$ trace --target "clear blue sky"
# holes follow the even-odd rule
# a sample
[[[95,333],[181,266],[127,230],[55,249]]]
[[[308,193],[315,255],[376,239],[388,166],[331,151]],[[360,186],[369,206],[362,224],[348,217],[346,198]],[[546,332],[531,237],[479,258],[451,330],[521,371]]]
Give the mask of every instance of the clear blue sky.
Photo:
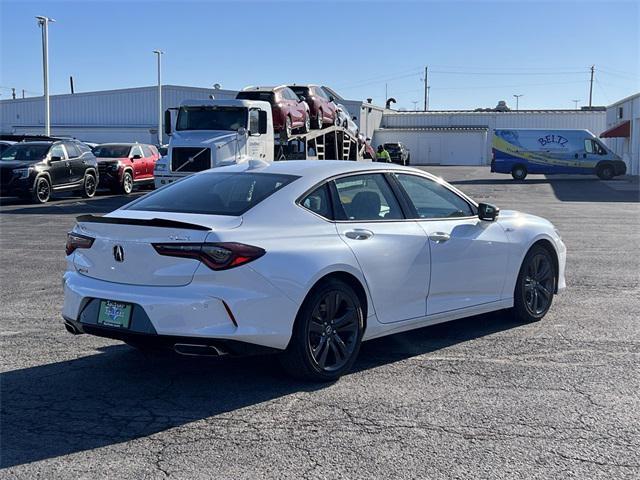
[[[593,104],[605,105],[640,90],[640,2],[507,2],[441,2],[413,1],[294,2],[116,1],[52,1],[40,2],[0,0],[0,99],[10,98],[10,86],[31,95],[42,94],[41,38],[34,15],[48,15],[58,21],[50,26],[50,72],[52,93],[69,93],[69,75],[74,77],[77,92],[151,85],[156,83],[154,48],[165,50],[163,83],[207,87],[219,82],[224,88],[239,89],[249,84],[314,83],[330,85],[346,98],[359,99],[370,97],[382,104],[387,83],[389,95],[398,99],[397,107],[412,108],[415,100],[422,107],[422,69],[429,64],[432,109],[491,107],[502,99],[513,104],[513,94],[523,94],[519,108],[573,108],[572,99],[588,100],[589,65],[597,65]]]

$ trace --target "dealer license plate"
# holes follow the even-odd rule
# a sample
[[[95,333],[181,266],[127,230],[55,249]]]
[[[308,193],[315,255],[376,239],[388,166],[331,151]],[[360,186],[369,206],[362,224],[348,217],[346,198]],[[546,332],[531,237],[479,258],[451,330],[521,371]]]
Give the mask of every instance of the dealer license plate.
[[[100,303],[100,307],[97,322],[98,325],[120,328],[129,328],[132,310],[132,305],[127,303],[118,302],[109,300],[102,300]]]

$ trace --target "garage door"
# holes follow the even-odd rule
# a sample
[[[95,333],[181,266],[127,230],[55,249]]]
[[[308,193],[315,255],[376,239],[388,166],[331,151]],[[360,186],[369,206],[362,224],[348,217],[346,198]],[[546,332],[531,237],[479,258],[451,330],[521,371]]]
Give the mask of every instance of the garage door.
[[[453,132],[443,134],[443,142],[442,155],[439,163],[442,165],[481,165],[486,164],[486,153],[485,132]]]

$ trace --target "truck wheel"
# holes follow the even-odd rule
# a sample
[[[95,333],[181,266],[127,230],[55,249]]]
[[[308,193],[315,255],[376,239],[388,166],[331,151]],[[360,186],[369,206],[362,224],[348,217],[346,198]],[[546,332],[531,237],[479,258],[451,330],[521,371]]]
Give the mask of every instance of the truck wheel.
[[[132,192],[133,188],[133,179],[132,175],[130,171],[125,171],[123,175],[122,181],[120,187],[120,192],[126,195],[130,194]]]
[[[96,192],[97,186],[96,179],[94,175],[89,173],[85,175],[84,182],[84,187],[82,191],[82,196],[86,198],[90,198],[94,196]]]
[[[51,185],[49,181],[46,177],[41,177],[36,180],[32,194],[32,198],[34,202],[38,203],[43,204],[49,201],[51,193]]]
[[[528,173],[526,168],[524,165],[518,164],[513,167],[511,171],[511,174],[514,180],[523,180],[526,178],[527,174]]]
[[[316,128],[318,129],[322,129],[323,127],[323,113],[321,109],[317,111],[318,112],[316,120]]]
[[[615,173],[614,169],[612,165],[608,163],[604,163],[597,166],[596,173],[599,178],[603,180],[609,180],[613,178]]]

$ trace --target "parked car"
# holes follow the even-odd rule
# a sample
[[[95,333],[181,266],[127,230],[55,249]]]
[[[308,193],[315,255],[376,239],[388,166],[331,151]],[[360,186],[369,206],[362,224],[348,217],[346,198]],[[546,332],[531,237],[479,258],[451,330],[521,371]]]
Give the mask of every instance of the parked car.
[[[6,140],[0,140],[0,154],[3,152],[12,145],[13,145],[17,142]]]
[[[392,142],[390,143],[384,143],[384,147],[390,155],[392,162],[405,166],[410,164],[410,152],[405,146],[405,145],[399,142]]]
[[[349,131],[353,136],[357,137],[359,133],[359,128],[355,121],[355,117],[352,117],[350,113],[346,107],[340,103],[336,103],[337,109],[338,120],[338,124]]]
[[[154,170],[155,164],[160,157],[157,148],[153,145],[134,143],[106,143],[94,147],[93,152],[97,159],[100,176],[100,186],[108,188],[113,191],[128,194],[133,191],[134,186],[154,184]]]
[[[200,172],[157,190],[105,216],[82,215],[67,238],[67,271],[64,276],[64,305],[62,313],[67,331],[118,339],[140,348],[160,345],[188,355],[219,355],[264,352],[279,352],[282,366],[294,376],[323,381],[334,380],[351,369],[362,341],[491,311],[510,309],[512,319],[530,323],[542,319],[551,307],[554,294],[564,289],[566,248],[553,224],[542,218],[477,202],[437,177],[411,167],[363,162],[303,160],[271,163],[255,161]]]
[[[88,198],[94,196],[99,178],[96,158],[92,153],[90,148],[81,142],[75,140],[23,142],[12,145],[0,155],[0,196],[19,196],[25,198],[29,198],[38,203],[46,203],[54,193],[66,191],[75,191]]]
[[[338,120],[337,111],[337,107],[333,100],[320,86],[312,85],[303,86],[297,85],[290,85],[289,88],[297,95],[299,99],[304,101],[309,105],[311,117],[311,121],[314,128],[319,129],[323,128],[327,124],[331,125],[336,124]]]
[[[276,87],[248,87],[239,92],[235,99],[256,100],[266,101],[271,104],[273,120],[274,131],[283,134],[286,138],[290,138],[295,130],[299,130],[305,133],[311,130],[311,121],[309,113],[309,105],[298,97],[292,90],[285,86],[280,86]]]

